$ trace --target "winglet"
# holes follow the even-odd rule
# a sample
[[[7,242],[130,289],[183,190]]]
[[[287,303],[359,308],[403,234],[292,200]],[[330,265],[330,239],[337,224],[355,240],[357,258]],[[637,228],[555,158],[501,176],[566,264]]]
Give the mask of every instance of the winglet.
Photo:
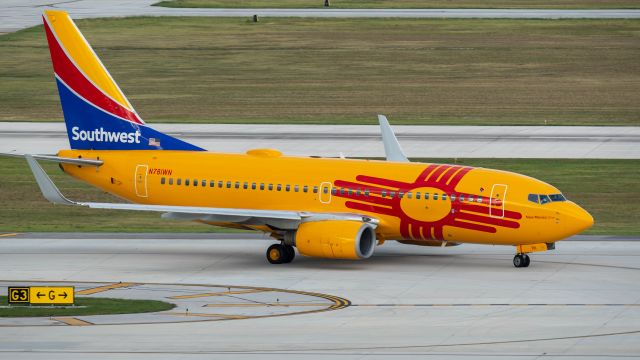
[[[77,203],[69,200],[63,196],[59,190],[37,162],[32,155],[26,154],[24,155],[33,174],[37,182],[44,197],[49,201],[55,204],[66,205],[77,205]]]
[[[385,115],[378,115],[379,124],[380,124],[382,138],[385,150],[386,156],[387,161],[404,162],[409,162],[400,145]]]

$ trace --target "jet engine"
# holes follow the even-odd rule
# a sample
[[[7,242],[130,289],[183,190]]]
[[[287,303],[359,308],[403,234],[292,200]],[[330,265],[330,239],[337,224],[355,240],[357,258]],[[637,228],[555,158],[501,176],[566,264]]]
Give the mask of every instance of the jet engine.
[[[342,259],[364,259],[368,258],[373,254],[376,244],[376,236],[374,227],[369,224],[357,221],[331,220],[320,221],[303,223],[299,226],[296,232],[291,234],[295,237],[288,240],[293,242],[302,255],[314,257]]]

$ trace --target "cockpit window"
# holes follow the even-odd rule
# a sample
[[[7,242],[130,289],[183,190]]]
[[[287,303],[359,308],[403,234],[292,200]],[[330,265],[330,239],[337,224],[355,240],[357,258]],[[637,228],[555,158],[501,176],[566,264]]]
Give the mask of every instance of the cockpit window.
[[[538,194],[529,194],[528,196],[528,200],[535,203],[544,204],[552,202],[561,202],[566,201],[566,199],[563,194],[554,194],[550,195]]]

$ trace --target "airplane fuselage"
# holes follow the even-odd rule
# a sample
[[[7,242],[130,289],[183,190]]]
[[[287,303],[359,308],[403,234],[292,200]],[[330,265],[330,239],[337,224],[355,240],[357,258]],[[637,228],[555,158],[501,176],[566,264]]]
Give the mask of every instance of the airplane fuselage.
[[[382,240],[412,240],[416,241],[513,245],[549,243],[563,239],[591,225],[591,216],[571,201],[556,201],[540,204],[529,200],[531,194],[553,195],[561,193],[555,187],[528,176],[504,171],[458,165],[415,163],[399,163],[371,160],[297,157],[282,156],[277,150],[261,149],[242,154],[182,151],[111,151],[63,150],[57,155],[66,157],[104,160],[104,166],[96,167],[63,164],[64,172],[134,203],[226,208],[249,207],[256,209],[281,210],[326,213],[349,213],[366,214],[380,221],[375,233]],[[270,229],[247,225],[247,228],[266,231]]]

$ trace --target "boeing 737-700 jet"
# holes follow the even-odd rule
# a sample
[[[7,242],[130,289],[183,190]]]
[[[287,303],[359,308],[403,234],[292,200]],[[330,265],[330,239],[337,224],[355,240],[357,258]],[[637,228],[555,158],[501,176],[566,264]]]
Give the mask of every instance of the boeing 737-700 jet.
[[[12,154],[25,157],[45,198],[54,203],[101,209],[116,209],[160,212],[164,218],[191,220],[207,224],[266,232],[278,241],[267,249],[267,261],[276,264],[292,262],[296,251],[305,256],[341,259],[365,259],[372,256],[376,247],[392,240],[411,245],[448,246],[469,243],[515,246],[513,265],[526,268],[531,262],[527,253],[554,249],[556,242],[589,228],[594,223],[591,215],[576,204],[567,200],[557,188],[536,179],[515,173],[467,166],[408,162],[385,116],[379,116],[387,161],[285,156],[275,149],[253,149],[242,155],[211,152],[153,129],[141,119],[67,13],[60,11],[44,11],[43,20],[71,149],[61,150],[55,155]],[[56,161],[65,173],[126,200],[131,203],[103,203],[71,201],[63,196],[39,165],[36,160]]]

